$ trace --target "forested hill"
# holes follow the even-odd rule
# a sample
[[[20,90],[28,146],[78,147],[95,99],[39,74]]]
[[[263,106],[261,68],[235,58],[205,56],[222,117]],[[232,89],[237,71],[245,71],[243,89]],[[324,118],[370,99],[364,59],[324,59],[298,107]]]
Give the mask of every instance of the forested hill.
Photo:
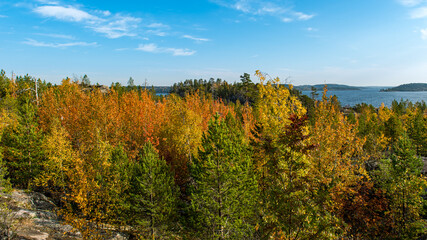
[[[358,87],[351,86],[338,84],[326,84],[329,90],[360,90],[360,88]],[[325,84],[318,84],[316,85],[305,85],[295,86],[296,89],[300,91],[311,91],[313,87],[317,90],[322,90],[325,85]]]
[[[171,87],[169,86],[154,86],[152,87],[156,93],[170,93],[171,89]]]
[[[406,84],[400,85],[396,87],[385,89],[379,90],[382,92],[386,92],[401,91],[405,92],[406,91],[427,91],[427,83],[408,83],[410,84]]]
[[[212,77],[209,81],[203,80],[202,79],[198,80],[194,79],[195,80],[187,80],[184,82],[175,84],[171,87],[164,87],[154,86],[154,88],[157,93],[161,93],[171,91],[177,93],[178,89],[184,87],[188,88],[197,87],[195,88],[202,86],[204,90],[208,84],[213,85],[216,83],[222,84],[226,81],[219,79],[214,81]],[[326,84],[327,86],[328,90],[344,91],[345,90],[358,90],[362,89],[358,87],[339,84]],[[318,84],[314,85],[304,85],[294,86],[294,89],[301,91],[312,91],[314,87],[318,91],[322,91],[325,85],[325,84]],[[241,76],[241,80],[243,82],[245,81],[243,76]],[[250,79],[249,76],[246,76],[246,79]],[[237,83],[235,83],[230,85],[234,85]],[[286,83],[285,86],[289,86]]]
[[[328,90],[344,91],[349,90],[360,90],[361,88],[353,86],[344,85],[338,84],[327,84]],[[313,87],[317,90],[319,91],[323,90],[324,85],[322,84],[319,84],[315,85],[306,85],[294,86],[295,89],[301,91],[311,91]],[[156,93],[170,93],[173,88],[172,86],[153,86],[154,89]]]

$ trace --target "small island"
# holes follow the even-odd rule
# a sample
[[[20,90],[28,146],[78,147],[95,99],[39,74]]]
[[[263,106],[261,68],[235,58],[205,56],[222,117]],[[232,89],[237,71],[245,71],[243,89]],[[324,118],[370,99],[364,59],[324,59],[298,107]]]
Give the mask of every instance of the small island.
[[[408,92],[423,91],[427,91],[427,83],[411,83],[407,84],[399,85],[400,86],[385,89],[381,89],[380,92]]]

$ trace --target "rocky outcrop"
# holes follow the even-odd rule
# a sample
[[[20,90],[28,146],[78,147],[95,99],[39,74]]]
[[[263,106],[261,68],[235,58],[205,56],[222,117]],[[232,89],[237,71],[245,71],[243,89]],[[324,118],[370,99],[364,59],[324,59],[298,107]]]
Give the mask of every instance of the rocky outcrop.
[[[104,94],[108,94],[110,92],[110,88],[108,86],[102,85],[91,85],[87,87],[82,89],[82,91],[87,92],[92,92],[96,90],[98,90],[102,93]]]
[[[0,239],[40,240],[62,239],[67,240],[82,239],[82,235],[71,226],[64,223],[56,213],[58,209],[56,205],[51,200],[41,193],[33,192],[28,192],[21,190],[14,190],[10,193],[0,193]],[[123,240],[128,239],[127,235],[120,233],[113,233],[105,237],[106,240]]]
[[[57,208],[53,202],[41,193],[33,192],[26,192],[22,190],[14,190],[10,193],[1,193],[1,203],[2,205],[0,221],[2,221],[3,234],[2,238],[7,239],[43,240],[56,239],[81,239],[81,236],[79,232],[74,230],[72,226],[63,223],[57,215],[56,212]]]

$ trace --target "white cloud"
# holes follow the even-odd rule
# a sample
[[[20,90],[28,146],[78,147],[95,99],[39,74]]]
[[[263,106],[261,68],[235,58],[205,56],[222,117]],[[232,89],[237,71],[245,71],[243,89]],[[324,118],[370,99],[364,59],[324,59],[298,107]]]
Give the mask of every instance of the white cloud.
[[[149,28],[149,30],[146,30],[146,33],[152,35],[160,36],[163,37],[169,34],[164,30],[166,30],[170,29],[170,26],[166,25],[162,23],[152,23],[144,27]]]
[[[163,37],[167,35],[167,33],[161,30],[157,29],[155,30],[147,30],[146,33],[149,34],[155,35]]]
[[[5,15],[0,15],[0,18],[7,18],[7,16]]]
[[[295,12],[294,14],[297,18],[299,20],[308,20],[314,17],[313,13],[312,15],[311,15],[300,12]]]
[[[427,7],[419,7],[421,8],[417,8],[413,10],[410,14],[411,18],[416,19],[422,18],[426,18],[427,16]]]
[[[310,32],[314,32],[318,31],[318,29],[310,27],[309,26],[306,30]]]
[[[105,11],[100,10],[96,10],[95,12],[104,16],[107,17],[111,15],[111,12],[107,10]]]
[[[249,6],[246,5],[244,1],[237,1],[237,2],[229,6],[230,7],[235,9],[246,13],[250,12]]]
[[[148,43],[150,44],[140,44],[137,49],[138,50],[146,52],[159,52],[160,49],[158,48],[156,44],[152,43]]]
[[[177,48],[172,48],[158,47],[157,45],[153,43],[148,43],[150,44],[140,44],[136,50],[153,53],[170,53],[174,56],[190,56],[196,53],[196,51],[187,49]]]
[[[292,18],[284,17],[286,18],[282,18],[282,21],[286,23],[292,22],[294,20]]]
[[[243,13],[257,16],[266,15],[270,16],[277,17],[284,22],[291,22],[295,20],[301,21],[305,21],[310,19],[314,17],[314,14],[309,14],[293,10],[293,7],[279,0],[217,0],[209,0],[212,2],[224,7],[230,8],[239,11]]]
[[[59,2],[55,1],[45,0],[38,0],[36,1],[43,4],[54,5],[59,5]]]
[[[193,40],[198,42],[209,41],[210,41],[210,39],[204,38],[200,38],[194,37],[190,35],[184,35],[183,38],[185,38]]]
[[[111,11],[106,11],[96,10],[91,13],[82,10],[72,6],[48,6],[40,6],[33,9],[33,11],[44,17],[51,17],[62,21],[77,22],[81,23],[85,27],[91,29],[96,32],[103,34],[108,38],[118,38],[126,36],[137,36],[136,30],[138,29],[141,19],[139,18],[117,14],[112,15]]]
[[[170,52],[175,56],[190,56],[196,53],[196,51],[187,49],[177,48],[166,48],[165,50],[166,52]]]
[[[405,6],[414,6],[418,5],[424,1],[422,0],[398,0],[399,3]]]
[[[125,36],[135,36],[137,35],[134,30],[138,28],[138,24],[142,21],[140,18],[129,17],[125,16],[116,15],[112,18],[107,21],[103,21],[87,26],[92,29],[96,32],[105,34],[109,38],[113,39],[118,38]]]
[[[27,40],[23,42],[25,44],[38,47],[43,47],[60,48],[64,48],[78,46],[95,46],[98,44],[95,42],[90,43],[84,42],[78,42],[60,43],[47,43],[38,41],[31,39],[27,39]]]
[[[96,18],[96,17],[84,11],[75,8],[70,6],[69,7],[57,6],[42,6],[34,9],[34,13],[35,12],[45,17],[52,17],[56,18],[60,20],[78,22],[85,20],[97,19]]]
[[[152,28],[170,28],[169,26],[161,23],[152,23],[148,25],[145,27]]]
[[[422,29],[420,30],[421,36],[423,40],[427,40],[427,27],[426,29]]]
[[[74,39],[74,37],[70,35],[56,34],[49,34],[41,33],[37,33],[37,35],[49,37],[55,38],[68,39]]]
[[[270,7],[263,7],[262,10],[261,8],[259,12],[262,13],[272,13],[270,14],[280,13],[284,11],[283,9],[279,7],[272,6]]]

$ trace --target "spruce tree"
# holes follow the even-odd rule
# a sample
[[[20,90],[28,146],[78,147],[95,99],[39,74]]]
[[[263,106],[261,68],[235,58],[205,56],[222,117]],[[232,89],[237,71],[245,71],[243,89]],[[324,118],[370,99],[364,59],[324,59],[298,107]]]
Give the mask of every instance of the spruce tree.
[[[130,224],[136,226],[143,238],[162,239],[172,235],[176,224],[177,208],[177,196],[178,190],[174,182],[173,175],[169,167],[164,159],[160,158],[158,154],[149,141],[143,148],[139,160],[134,164],[132,176],[130,184],[130,204],[129,208],[130,212],[129,216],[130,220]]]
[[[204,134],[202,142],[202,149],[199,150],[199,155],[191,165],[191,176],[194,181],[194,185],[191,192],[191,206],[197,218],[195,222],[198,231],[203,234],[203,239],[248,239],[252,238],[255,230],[254,223],[255,212],[257,200],[257,182],[253,170],[251,156],[240,130],[229,128],[236,122],[228,116],[228,123],[224,121],[220,121],[218,115],[210,122],[207,134]]]
[[[392,233],[396,239],[417,239],[421,234],[426,232],[425,226],[425,222],[420,216],[424,202],[421,194],[425,194],[426,182],[425,178],[421,175],[422,165],[422,160],[416,156],[416,152],[410,140],[405,136],[398,139],[392,149],[393,153],[389,159],[382,160],[379,170],[374,172],[374,178],[381,188],[385,191],[388,198],[391,210],[387,213],[394,225]]]
[[[36,110],[36,108],[34,104],[30,102],[30,98],[25,101],[19,108],[18,119],[18,124],[10,125],[5,131],[3,135],[4,156],[5,162],[9,172],[9,176],[14,186],[22,188],[29,188],[36,177],[40,174],[42,167],[42,163],[45,158],[42,148],[43,136],[41,132],[38,128]]]

